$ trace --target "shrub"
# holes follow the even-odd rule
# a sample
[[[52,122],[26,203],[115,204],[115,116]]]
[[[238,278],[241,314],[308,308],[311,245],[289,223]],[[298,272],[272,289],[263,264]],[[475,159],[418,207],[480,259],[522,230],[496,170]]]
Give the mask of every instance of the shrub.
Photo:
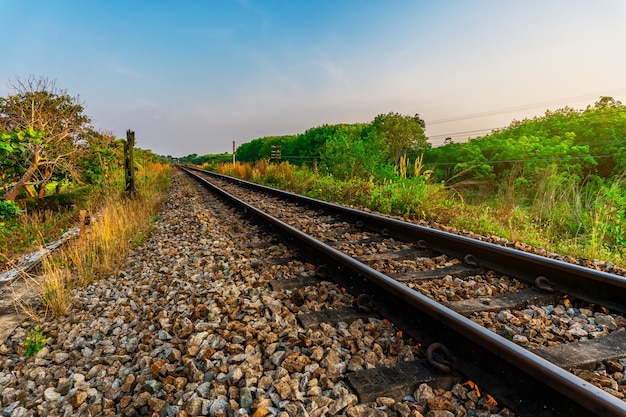
[[[15,202],[11,200],[0,200],[0,219],[11,219],[16,217],[21,211]]]

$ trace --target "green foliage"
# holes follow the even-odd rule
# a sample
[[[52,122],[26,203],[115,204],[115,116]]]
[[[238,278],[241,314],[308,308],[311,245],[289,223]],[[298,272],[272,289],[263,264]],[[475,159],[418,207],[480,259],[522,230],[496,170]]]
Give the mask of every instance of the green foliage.
[[[321,156],[326,150],[328,145],[328,141],[339,138],[343,138],[346,140],[353,140],[361,136],[366,124],[345,124],[329,125],[327,124],[309,129],[302,134],[298,135],[285,144],[282,152],[283,158],[297,164],[305,164],[310,166],[313,162],[320,160]]]
[[[42,328],[38,327],[31,330],[28,336],[24,342],[24,348],[26,349],[25,356],[33,356],[39,352],[45,346],[47,342],[47,338],[43,334],[41,329]]]
[[[201,165],[215,166],[220,163],[228,162],[232,161],[232,154],[226,153],[220,154],[210,154],[202,155],[192,154],[178,158],[177,157],[177,162],[181,164],[191,164],[200,166]]]
[[[103,187],[110,179],[111,174],[123,161],[123,143],[112,136],[100,133],[93,130],[88,130],[83,136],[83,140],[86,146],[83,152],[80,156],[77,165],[81,169],[82,177],[85,183]]]
[[[0,131],[17,134],[18,149],[5,138],[1,140],[3,152],[10,152],[13,156],[2,163],[8,167],[2,181],[12,185],[4,195],[4,199],[15,199],[28,182],[35,182],[43,193],[46,183],[55,177],[55,179],[72,177],[75,171],[76,156],[83,150],[81,136],[90,120],[84,113],[84,108],[77,97],[72,97],[62,90],[57,89],[54,82],[46,79],[37,79],[31,76],[26,80],[18,80],[13,86],[14,94],[0,100]]]
[[[320,154],[321,167],[324,171],[341,180],[347,180],[352,178],[367,179],[371,176],[379,178],[383,177],[390,172],[390,166],[385,173],[386,157],[385,144],[381,138],[371,132],[366,137],[361,136],[359,131],[349,131],[345,129],[337,129],[326,141],[325,150]]]
[[[584,257],[609,257],[611,253],[623,258],[625,238],[624,213],[624,180],[620,173],[626,171],[626,106],[610,97],[601,97],[599,101],[583,110],[577,110],[567,107],[554,111],[547,111],[544,116],[511,123],[508,127],[464,143],[453,143],[425,152],[425,163],[433,168],[435,178],[459,189],[466,196],[472,196],[473,202],[482,206],[495,207],[502,211],[497,222],[495,218],[482,226],[486,232],[501,220],[507,219],[511,233],[520,233],[547,246],[569,251],[571,242],[582,242]],[[487,182],[492,186],[476,192],[479,181]],[[536,225],[533,230],[527,225]]]
[[[506,183],[519,177],[523,177],[531,184],[541,178],[544,167],[554,162],[559,165],[561,171],[582,181],[591,175],[597,175],[603,178],[609,178],[626,169],[626,105],[609,97],[602,97],[594,106],[589,106],[583,111],[578,111],[568,107],[554,111],[547,111],[544,116],[511,123],[507,128],[495,131],[488,135],[470,140],[466,143],[456,143],[428,150],[425,155],[425,163],[433,167],[436,178],[447,181],[464,171],[464,177],[455,179],[488,179]]]
[[[42,134],[31,127],[27,127],[26,129],[9,132],[0,132],[0,186],[10,185],[18,180],[25,170],[24,160],[28,158],[27,143],[41,143]]]
[[[41,142],[41,133],[36,131],[32,127],[28,127],[25,129],[10,133],[0,132],[0,153],[4,158],[10,154],[23,151],[25,147],[25,141]]]
[[[466,180],[491,180],[495,178],[493,166],[488,163],[488,161],[474,141],[466,143],[453,143],[446,146],[434,148],[427,150],[424,155],[424,159],[432,167],[434,167],[434,178],[438,181],[444,181],[448,184],[454,184]]]
[[[327,200],[364,206],[386,213],[436,221],[486,234],[493,234],[576,256],[601,257],[624,263],[626,259],[626,184],[622,173],[626,171],[626,107],[612,98],[602,96],[596,104],[581,111],[566,107],[532,119],[512,122],[508,127],[464,143],[452,143],[431,149],[423,134],[424,122],[417,116],[405,116],[393,113],[379,115],[370,124],[326,125],[310,129],[300,135],[260,138],[239,147],[236,159],[251,161],[265,159],[269,167],[281,165],[268,162],[273,145],[281,145],[282,159],[301,165],[302,170],[268,169],[262,180],[257,177],[257,167],[238,166],[232,171],[250,180],[256,180]]]
[[[15,202],[10,200],[0,200],[0,219],[11,219],[16,217],[21,211]]]
[[[371,192],[370,208],[380,212],[403,216],[411,218],[426,218],[426,211],[424,206],[429,194],[437,190],[436,186],[429,186],[421,177],[404,180],[395,183],[390,182],[376,187]]]
[[[264,143],[270,138],[259,138],[243,144],[238,147],[236,151],[236,157],[237,161],[248,162],[253,162],[265,158],[269,158],[270,154],[263,155],[261,149],[264,147]]]
[[[626,178],[622,176],[609,184],[600,184],[597,190],[593,187],[591,203],[587,205],[591,208],[588,212],[581,213],[585,230],[589,234],[588,245],[589,249],[596,255],[606,249],[616,248],[626,255]]]
[[[273,146],[279,146],[281,151],[281,160],[295,164],[312,166],[320,160],[328,172],[335,171],[342,178],[356,177],[367,178],[364,172],[375,164],[377,167],[373,173],[380,177],[387,177],[391,171],[390,166],[398,162],[401,156],[406,153],[417,156],[430,147],[424,134],[424,121],[418,116],[405,116],[394,112],[378,116],[369,124],[360,123],[350,124],[324,125],[312,128],[299,135],[279,136],[271,136],[255,139],[239,146],[236,152],[236,160],[243,162],[252,162],[271,157]],[[350,172],[351,167],[354,169],[356,160],[369,166],[354,173]],[[340,158],[338,153],[343,149],[346,153],[344,159]],[[374,152],[378,155],[370,155]]]
[[[424,120],[420,118],[418,114],[411,116],[391,112],[389,113],[376,116],[371,125],[375,130],[377,135],[381,137],[386,144],[388,156],[393,164],[398,164],[401,156],[412,151],[417,155],[421,154],[430,147],[424,132],[425,124]]]

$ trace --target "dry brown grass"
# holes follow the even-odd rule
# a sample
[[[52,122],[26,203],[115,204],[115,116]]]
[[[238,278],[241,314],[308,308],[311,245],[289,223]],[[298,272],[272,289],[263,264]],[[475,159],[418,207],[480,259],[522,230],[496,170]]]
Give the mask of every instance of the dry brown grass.
[[[7,263],[6,267],[9,267],[8,262],[21,254],[30,252],[37,249],[41,240],[46,241],[52,241],[58,238],[76,222],[78,209],[73,209],[57,212],[47,209],[35,210],[20,214],[8,224],[4,226],[0,226],[0,271],[4,270],[3,265]]]
[[[244,162],[226,163],[221,163],[215,171],[219,173],[250,181],[285,184],[288,185],[294,180],[294,175],[297,169],[297,167],[286,162],[275,163],[271,162],[267,159],[263,159],[252,164]]]
[[[44,308],[43,314],[63,315],[67,314],[71,308],[72,302],[71,289],[87,285],[97,278],[111,272],[128,254],[131,248],[143,241],[165,195],[164,191],[169,185],[169,173],[172,167],[162,164],[154,164],[147,167],[137,176],[143,178],[138,184],[138,194],[131,199],[113,190],[99,205],[100,209],[97,219],[83,229],[80,236],[55,254],[44,259],[42,276],[38,279],[30,279],[29,283],[40,297]],[[38,311],[37,316],[43,313]]]
[[[72,271],[69,265],[62,263],[63,256],[56,260],[53,256],[48,256],[43,259],[42,265],[44,270],[41,278],[38,278],[33,281],[46,313],[50,313],[55,316],[62,315],[66,315],[70,310],[72,303],[71,293],[72,277]]]
[[[236,161],[235,163],[220,163],[217,167],[215,171],[221,174],[235,177],[240,178],[246,180],[252,180],[254,176],[253,168],[251,164],[243,162]]]

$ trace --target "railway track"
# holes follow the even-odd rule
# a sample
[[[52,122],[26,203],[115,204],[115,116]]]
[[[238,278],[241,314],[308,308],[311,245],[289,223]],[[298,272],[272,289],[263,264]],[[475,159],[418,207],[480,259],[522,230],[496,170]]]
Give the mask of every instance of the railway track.
[[[429,379],[434,384],[448,384],[460,375],[477,383],[503,404],[521,415],[535,416],[572,415],[625,415],[626,402],[622,401],[620,359],[626,356],[625,320],[626,284],[624,277],[460,236],[313,200],[196,170],[185,169],[187,173],[210,188],[240,205],[247,212],[268,221],[301,258],[317,266],[317,279],[333,280],[354,296],[354,309],[339,311],[312,312],[300,316],[302,326],[317,326],[323,322],[335,324],[369,316],[384,317],[424,347],[426,362],[413,361],[388,372],[353,372],[346,375],[361,398],[382,394],[376,389],[381,385],[397,386],[392,380],[413,378],[409,385]],[[288,290],[296,303],[303,302],[302,288],[312,284],[311,277],[272,285]],[[227,193],[214,188],[218,183]]]

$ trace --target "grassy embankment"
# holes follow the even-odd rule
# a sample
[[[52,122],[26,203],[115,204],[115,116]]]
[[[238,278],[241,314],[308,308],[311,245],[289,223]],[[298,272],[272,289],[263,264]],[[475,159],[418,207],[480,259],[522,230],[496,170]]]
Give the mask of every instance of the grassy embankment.
[[[3,234],[10,237],[1,250],[11,253],[11,249],[26,251],[37,244],[58,238],[63,231],[75,224],[81,209],[97,215],[97,219],[91,223],[79,237],[43,261],[42,277],[33,277],[26,282],[40,295],[44,309],[26,311],[37,322],[48,314],[61,315],[68,313],[72,303],[71,289],[89,284],[96,278],[108,273],[125,258],[131,248],[143,241],[156,215],[170,181],[170,164],[148,164],[136,174],[137,195],[131,198],[123,194],[123,172],[118,172],[98,188],[80,191],[79,195],[72,193],[64,198],[73,202],[71,206],[56,213],[50,209],[27,211],[4,225]]]
[[[418,162],[412,165],[403,161],[394,180],[381,183],[360,180],[340,181],[328,175],[321,175],[314,169],[293,166],[288,163],[273,164],[265,160],[252,165],[247,163],[221,164],[216,168],[217,172],[295,192],[324,200],[367,208],[381,213],[405,217],[411,220],[425,220],[484,235],[492,235],[542,248],[549,251],[587,259],[603,259],[626,269],[626,249],[623,244],[626,219],[618,204],[626,187],[626,179],[619,179],[608,185],[600,186],[592,193],[572,182],[564,182],[561,177],[546,172],[540,183],[533,184],[533,198],[521,194],[513,187],[499,187],[497,192],[481,192],[474,190],[449,188],[429,181],[429,175]]]

